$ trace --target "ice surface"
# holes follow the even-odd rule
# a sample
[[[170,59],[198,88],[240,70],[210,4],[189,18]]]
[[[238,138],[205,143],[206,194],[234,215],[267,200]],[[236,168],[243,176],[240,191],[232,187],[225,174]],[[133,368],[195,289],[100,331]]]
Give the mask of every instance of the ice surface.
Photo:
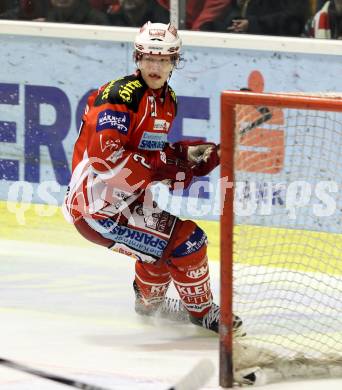
[[[164,390],[184,375],[202,358],[209,358],[216,365],[216,373],[204,389],[218,389],[217,369],[218,361],[218,340],[215,334],[192,325],[179,324],[159,319],[142,319],[134,313],[134,295],[131,287],[134,273],[134,262],[128,258],[99,247],[87,248],[1,240],[0,245],[0,330],[0,357],[14,360],[35,368],[117,390]],[[0,366],[0,390],[55,390],[68,387]],[[270,390],[309,389],[340,390],[342,386],[341,380],[316,380],[269,385],[263,388]],[[211,265],[214,294],[218,297],[218,265],[214,261]],[[175,291],[171,289],[170,294],[175,296]]]

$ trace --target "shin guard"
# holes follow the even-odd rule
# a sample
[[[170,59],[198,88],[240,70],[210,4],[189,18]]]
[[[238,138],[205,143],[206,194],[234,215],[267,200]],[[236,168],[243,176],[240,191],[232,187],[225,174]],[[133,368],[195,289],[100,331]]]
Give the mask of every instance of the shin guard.
[[[168,262],[168,267],[175,286],[184,305],[187,309],[191,316],[201,318],[209,311],[212,305],[212,294],[210,284],[208,261],[206,253],[207,247],[207,239],[205,233],[197,225],[190,221],[184,221],[177,233],[172,254]]]
[[[171,280],[169,272],[165,265],[157,265],[145,263],[137,261],[135,265],[135,273],[134,288],[136,296],[136,300],[135,309],[138,314],[149,315],[156,311],[164,299]]]

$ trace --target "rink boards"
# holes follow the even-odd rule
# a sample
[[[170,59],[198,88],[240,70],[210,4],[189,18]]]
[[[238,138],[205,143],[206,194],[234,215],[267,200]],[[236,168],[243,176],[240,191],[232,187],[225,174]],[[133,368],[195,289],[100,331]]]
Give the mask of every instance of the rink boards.
[[[342,275],[342,241],[339,234],[279,228],[255,226],[239,226],[234,237],[236,252],[234,262],[240,264],[244,264],[275,267],[279,267],[301,271],[314,272],[318,271],[330,274]],[[93,246],[79,235],[72,225],[66,222],[59,207],[33,204],[18,204],[10,202],[0,202],[0,224],[1,238],[28,241],[36,241],[54,244],[59,244],[83,246]],[[219,246],[220,242],[219,221],[196,221],[207,234],[209,242],[208,254],[210,260],[219,260]]]

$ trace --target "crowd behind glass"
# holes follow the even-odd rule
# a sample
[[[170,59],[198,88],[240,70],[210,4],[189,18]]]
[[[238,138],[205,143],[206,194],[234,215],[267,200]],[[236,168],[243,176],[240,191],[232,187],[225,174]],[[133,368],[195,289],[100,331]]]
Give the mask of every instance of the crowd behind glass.
[[[342,0],[333,0],[329,1],[321,0],[186,0],[186,29],[219,32],[320,38],[333,39],[342,39]],[[169,7],[169,0],[0,0],[0,19],[23,20],[85,24],[139,27],[147,21],[168,23],[170,18]]]

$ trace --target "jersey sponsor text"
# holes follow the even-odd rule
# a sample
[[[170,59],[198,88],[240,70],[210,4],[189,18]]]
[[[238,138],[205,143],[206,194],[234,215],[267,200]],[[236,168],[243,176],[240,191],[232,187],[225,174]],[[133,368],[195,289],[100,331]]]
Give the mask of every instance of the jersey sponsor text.
[[[130,121],[130,117],[128,112],[115,111],[107,109],[107,110],[100,112],[97,119],[96,132],[108,129],[114,129],[118,131],[123,134],[127,134],[129,129]]]

